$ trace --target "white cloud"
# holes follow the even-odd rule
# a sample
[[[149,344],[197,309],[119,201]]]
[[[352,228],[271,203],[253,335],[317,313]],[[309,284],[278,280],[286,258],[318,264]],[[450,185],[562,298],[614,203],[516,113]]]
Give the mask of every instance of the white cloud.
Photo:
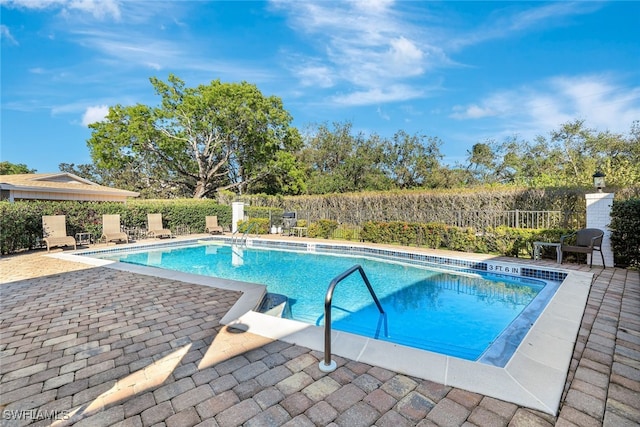
[[[452,108],[453,112],[449,117],[460,120],[469,119],[478,119],[488,117],[494,117],[499,116],[504,117],[511,116],[517,109],[517,105],[512,104],[518,95],[514,93],[506,91],[493,94],[489,96],[484,100],[479,103],[474,103],[467,106],[463,106],[457,105]]]
[[[420,75],[423,71],[423,67],[422,63],[424,56],[422,51],[413,41],[409,40],[403,36],[390,40],[389,58],[391,67],[398,73],[405,76]]]
[[[161,31],[155,34],[136,30],[120,31],[116,32],[108,27],[93,26],[80,28],[73,31],[74,40],[79,44],[94,51],[102,57],[102,62],[120,72],[140,67],[156,71],[165,70],[185,70],[201,72],[209,76],[217,76],[235,78],[239,75],[250,81],[260,81],[271,78],[274,74],[272,70],[264,69],[261,65],[249,64],[238,64],[234,62],[211,58],[202,55],[199,50],[200,46],[190,43],[185,43]]]
[[[334,86],[333,72],[329,67],[319,64],[311,64],[295,68],[293,71],[298,77],[302,86],[309,87],[315,87],[328,88]]]
[[[539,27],[540,25],[551,24],[558,20],[564,19],[564,17],[590,13],[604,6],[596,2],[554,2],[548,4],[542,3],[541,7],[528,8],[523,11],[511,15],[502,21],[507,29],[511,31],[516,30],[520,30]]]
[[[451,118],[458,119],[474,119],[491,116],[495,115],[495,112],[489,107],[480,107],[476,104],[472,104],[466,107],[460,106],[454,106],[453,109],[454,113],[450,115]]]
[[[147,62],[146,65],[149,68],[158,71],[162,69],[163,67],[159,63],[151,62]]]
[[[422,59],[423,55],[422,51],[411,41],[402,36],[400,38],[394,39],[390,41],[391,48],[391,52],[394,58],[401,62],[408,61],[417,61]]]
[[[104,30],[88,28],[74,31],[77,41],[82,45],[93,48],[109,59],[114,59],[121,64],[137,64],[147,68],[159,70],[169,65],[186,60],[179,45],[173,42],[142,34],[126,33],[115,33]]]
[[[49,9],[60,9],[63,14],[67,14],[73,11],[78,11],[91,14],[98,19],[104,19],[110,17],[119,20],[121,16],[118,0],[2,0],[3,6],[18,8],[42,10]]]
[[[103,19],[110,17],[119,20],[121,16],[118,2],[115,0],[71,0],[68,4],[68,8],[90,13],[96,18]]]
[[[381,107],[378,107],[376,111],[376,112],[380,118],[386,121],[389,121],[390,119],[390,115],[383,111]]]
[[[615,82],[612,76],[591,75],[573,76],[564,76],[551,78],[528,87],[521,87],[492,94],[484,100],[464,106],[459,105],[452,108],[452,112],[448,117],[459,120],[497,120],[504,129],[503,135],[512,131],[505,130],[517,128],[527,137],[535,136],[542,130],[546,131],[558,128],[561,124],[577,119],[584,120],[588,127],[622,133],[628,132],[632,123],[640,117],[640,86],[628,86]]]
[[[4,25],[0,25],[0,36],[2,40],[6,40],[9,44],[15,45],[19,44],[15,38],[12,35],[8,27]]]
[[[554,107],[558,109],[564,108],[565,112],[577,118],[584,118],[588,123],[601,129],[609,129],[613,131],[628,131],[632,121],[640,119],[640,86],[632,87],[617,85],[610,76],[590,75],[574,77],[558,77],[550,80],[552,94],[557,91],[559,99]]]
[[[352,0],[351,2],[354,6],[362,12],[369,13],[373,11],[379,13],[383,13],[387,11],[395,2],[394,0]]]
[[[512,2],[502,9],[496,9],[485,22],[481,22],[474,28],[450,33],[451,37],[444,42],[449,49],[455,50],[479,44],[491,40],[508,38],[532,29],[538,32],[546,27],[563,25],[567,17],[595,12],[604,5],[599,2],[553,2],[548,4],[542,3],[533,7],[523,3],[521,11],[516,2]]]
[[[380,103],[401,101],[423,97],[424,93],[406,85],[399,84],[383,88],[373,88],[363,91],[354,91],[343,95],[339,94],[332,97],[332,101],[343,106],[355,106],[370,105]]]
[[[391,0],[354,0],[346,2],[306,2],[291,0],[272,0],[270,4],[287,15],[291,28],[307,39],[310,47],[315,48],[314,61],[324,63],[331,75],[317,73],[319,69],[290,66],[301,85],[308,87],[323,81],[322,88],[334,87],[336,91],[342,89],[344,93],[334,96],[332,100],[349,105],[363,105],[367,102],[374,104],[414,99],[416,92],[425,93],[424,86],[433,86],[439,77],[429,73],[436,69],[460,65],[450,58],[449,53],[490,40],[507,38],[525,31],[540,31],[541,27],[566,25],[567,19],[575,15],[591,13],[603,6],[598,4],[583,4],[579,2],[560,2],[537,5],[511,3],[498,7],[482,21],[469,27],[466,20],[451,14],[435,15],[440,8],[423,3],[418,7],[409,2],[395,2]],[[454,112],[456,118],[479,118],[502,114],[502,101],[497,100],[500,108],[480,103]],[[417,90],[395,91],[389,87],[408,87],[413,85]],[[312,76],[325,76],[314,82]]]
[[[84,126],[104,120],[108,114],[110,108],[106,105],[99,105],[97,106],[91,106],[87,108],[83,115],[82,120],[82,125]]]
[[[331,71],[330,75],[326,73],[317,73],[321,69],[309,69],[305,67],[290,67],[302,85],[309,86],[311,75],[322,76],[323,88],[335,86],[337,91],[340,85],[349,87],[348,93],[334,96],[333,100],[342,104],[353,105],[377,104],[381,102],[393,102],[416,98],[416,94],[425,91],[418,89],[410,89],[408,79],[424,74],[425,70],[450,62],[439,48],[424,37],[421,28],[412,23],[413,16],[402,13],[394,7],[396,2],[386,0],[370,1],[359,0],[347,2],[321,2],[275,1],[271,3],[288,14],[290,26],[304,37],[308,37],[309,43],[316,48],[315,58],[306,60],[310,62],[322,61],[325,65],[323,71]],[[294,60],[301,61],[298,55]]]

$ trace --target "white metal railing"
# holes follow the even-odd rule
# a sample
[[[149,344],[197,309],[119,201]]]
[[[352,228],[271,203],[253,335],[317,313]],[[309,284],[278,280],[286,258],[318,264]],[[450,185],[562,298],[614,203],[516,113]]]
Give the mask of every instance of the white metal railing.
[[[239,244],[244,245],[246,245],[247,236],[255,224],[256,223],[249,223],[248,227],[242,235],[239,240]],[[232,244],[238,244],[238,238],[237,233],[239,233],[239,229],[236,230],[236,231],[232,233]]]

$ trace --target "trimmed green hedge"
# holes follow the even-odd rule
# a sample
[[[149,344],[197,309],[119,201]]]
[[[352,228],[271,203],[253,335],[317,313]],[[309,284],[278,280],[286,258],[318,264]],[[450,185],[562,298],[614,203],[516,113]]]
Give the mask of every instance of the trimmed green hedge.
[[[492,253],[507,256],[524,256],[529,257],[533,254],[533,241],[558,242],[563,234],[567,234],[568,230],[564,229],[544,229],[540,230],[500,227],[490,229],[480,233],[471,228],[453,227],[438,223],[417,223],[396,221],[392,222],[383,222],[369,221],[364,224],[360,234],[362,240],[376,243],[399,244],[406,246],[418,246],[436,249],[446,249],[458,251],[484,253]]]
[[[323,219],[310,224],[308,228],[308,236],[315,238],[321,238],[328,239],[333,236],[334,231],[336,230],[339,225],[337,221],[331,220]]]
[[[612,221],[609,226],[612,232],[611,237],[612,248],[614,255],[614,265],[621,267],[632,267],[636,268],[640,267],[640,198],[636,198],[623,201],[614,201],[612,208]]]
[[[98,238],[102,233],[102,214],[120,214],[123,226],[147,228],[147,213],[162,213],[165,226],[173,230],[179,227],[188,227],[192,233],[204,232],[206,215],[217,215],[219,224],[229,230],[231,225],[231,207],[218,204],[211,200],[176,199],[172,200],[142,200],[130,201],[126,204],[114,202],[40,201],[0,202],[0,246],[2,255],[36,247],[42,236],[42,215],[66,215],[67,232],[70,236],[80,232],[89,232]],[[531,256],[534,241],[558,242],[561,235],[568,233],[568,229],[545,229],[539,230],[498,227],[479,233],[470,228],[451,227],[440,223],[429,223],[394,221],[389,222],[367,221],[359,232],[359,239],[376,243],[388,243],[482,253],[492,253],[509,256]],[[612,211],[611,238],[616,267],[640,267],[640,198],[614,202]],[[272,223],[280,220],[282,214],[280,210],[274,215],[273,208],[250,207],[251,222],[255,223],[250,232],[257,234],[269,234],[269,210],[272,210]],[[333,238],[338,230],[338,222],[330,220],[320,220],[309,224],[309,237]],[[342,236],[339,238],[355,238],[359,230],[353,229],[348,237]],[[247,228],[248,222],[239,226],[242,233]]]
[[[238,233],[245,233],[248,229],[250,234],[267,234],[271,231],[269,229],[270,225],[269,218],[251,218],[246,221],[242,220],[238,221]]]
[[[0,202],[0,247],[2,255],[36,247],[42,235],[42,215],[66,215],[67,235],[74,235],[80,232],[90,232],[98,239],[102,234],[102,214],[120,214],[122,224],[127,227],[147,228],[147,213],[162,213],[165,226],[173,230],[179,227],[188,227],[192,233],[204,232],[206,215],[217,215],[219,224],[226,228],[230,228],[231,220],[231,207],[218,204],[211,200],[179,199],[171,200],[142,200],[130,201],[126,204],[114,202],[45,201],[19,201],[12,203],[5,201]]]

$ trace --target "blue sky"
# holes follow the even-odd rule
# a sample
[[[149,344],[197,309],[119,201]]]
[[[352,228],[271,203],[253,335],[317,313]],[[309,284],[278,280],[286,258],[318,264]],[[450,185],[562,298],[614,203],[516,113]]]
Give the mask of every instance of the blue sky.
[[[379,0],[345,1],[227,1],[1,0],[1,160],[24,164],[41,172],[56,172],[60,163],[91,163],[86,141],[91,134],[87,124],[103,118],[109,105],[159,104],[148,78],[154,76],[164,80],[172,72],[192,87],[218,79],[227,82],[249,81],[267,95],[278,95],[302,132],[311,124],[351,121],[355,130],[390,137],[398,130],[441,138],[446,162],[464,161],[472,145],[490,139],[500,141],[515,135],[527,141],[548,133],[568,121],[583,119],[590,128],[628,134],[634,120],[640,120],[640,2],[567,2],[395,1]]]

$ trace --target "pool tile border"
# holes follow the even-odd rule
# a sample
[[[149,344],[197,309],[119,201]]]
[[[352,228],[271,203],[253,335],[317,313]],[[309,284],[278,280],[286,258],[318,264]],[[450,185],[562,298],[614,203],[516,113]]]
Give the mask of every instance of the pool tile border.
[[[250,240],[250,246],[257,247],[267,247],[285,249],[295,248],[320,253],[324,252],[369,255],[379,258],[400,259],[407,263],[443,267],[453,267],[452,270],[467,269],[487,272],[489,269],[487,261],[472,261],[451,257],[438,256],[418,253],[408,251],[366,247],[366,246],[343,244],[301,243],[296,242],[257,240]],[[530,266],[521,268],[520,276],[537,279],[561,282],[566,278],[568,272],[562,271],[545,269]],[[499,273],[492,273],[499,276]]]
[[[422,265],[430,265],[440,267],[449,267],[453,270],[466,269],[484,271],[489,271],[487,261],[471,261],[454,257],[448,257],[417,253],[404,250],[397,250],[381,248],[373,248],[361,245],[347,244],[332,244],[256,239],[249,239],[246,244],[251,247],[259,247],[285,249],[295,249],[321,253],[325,252],[368,255],[380,258],[401,259],[405,262]],[[185,240],[137,244],[133,244],[126,248],[121,246],[103,249],[82,250],[75,252],[80,255],[88,255],[100,253],[129,252],[166,247],[172,247],[209,241],[231,242],[232,238],[221,236]],[[519,273],[521,277],[561,282],[566,278],[568,272],[546,268],[542,269],[534,266],[522,266]],[[492,273],[498,277],[501,273]]]

